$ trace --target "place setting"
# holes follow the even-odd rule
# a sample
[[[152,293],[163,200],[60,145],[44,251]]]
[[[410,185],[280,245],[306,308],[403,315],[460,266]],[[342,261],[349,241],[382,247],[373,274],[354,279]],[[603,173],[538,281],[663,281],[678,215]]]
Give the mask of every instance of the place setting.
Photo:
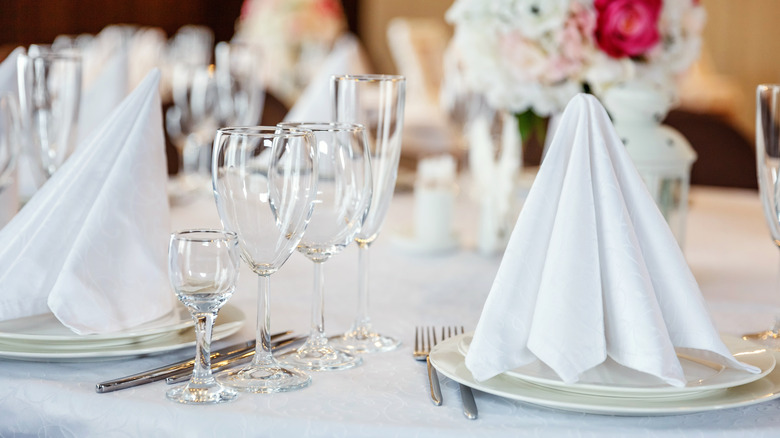
[[[502,397],[556,409],[598,414],[638,416],[676,415],[750,405],[780,397],[780,371],[776,370],[777,353],[744,338],[719,334],[712,323],[697,284],[672,232],[643,184],[603,106],[592,96],[578,95],[569,103],[513,231],[475,331],[447,338],[430,351],[430,363],[442,374],[471,388]]]

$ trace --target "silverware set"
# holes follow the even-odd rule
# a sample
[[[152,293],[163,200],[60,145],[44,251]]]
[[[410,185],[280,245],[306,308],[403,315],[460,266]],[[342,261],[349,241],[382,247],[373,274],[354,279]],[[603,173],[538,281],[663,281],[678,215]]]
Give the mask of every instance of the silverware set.
[[[192,373],[195,358],[181,361],[143,372],[96,384],[96,393],[106,393],[164,380],[169,384],[182,382],[188,380]],[[216,373],[250,361],[255,352],[255,341],[249,341],[231,345],[211,353],[212,371]],[[296,345],[305,339],[304,337],[289,337],[292,331],[271,334],[271,348],[277,350]]]
[[[415,327],[415,341],[413,353],[414,359],[420,361],[426,361],[428,373],[430,394],[432,401],[435,405],[440,406],[443,400],[441,392],[439,379],[436,370],[430,363],[429,354],[432,348],[437,344],[438,340],[443,340],[456,335],[463,334],[465,331],[462,326],[454,326],[450,327],[442,327],[440,331],[440,335],[437,339],[437,330],[433,327]],[[478,411],[471,388],[462,384],[459,384],[460,393],[463,406],[463,412],[467,419],[476,419],[478,415]]]

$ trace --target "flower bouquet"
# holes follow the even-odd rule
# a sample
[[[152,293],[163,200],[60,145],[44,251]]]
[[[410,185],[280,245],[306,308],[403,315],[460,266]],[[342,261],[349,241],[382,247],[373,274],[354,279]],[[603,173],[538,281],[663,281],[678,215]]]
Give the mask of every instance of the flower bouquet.
[[[660,87],[671,95],[675,94],[677,80],[699,56],[705,13],[698,0],[456,0],[445,16],[455,27],[450,53],[457,57],[458,71],[447,73],[460,75],[457,82],[464,84],[467,89],[462,91],[480,94],[495,108],[516,114],[523,139],[543,125],[543,118],[560,112],[569,100],[578,92],[592,93],[600,97],[613,85],[630,80],[646,81]]]

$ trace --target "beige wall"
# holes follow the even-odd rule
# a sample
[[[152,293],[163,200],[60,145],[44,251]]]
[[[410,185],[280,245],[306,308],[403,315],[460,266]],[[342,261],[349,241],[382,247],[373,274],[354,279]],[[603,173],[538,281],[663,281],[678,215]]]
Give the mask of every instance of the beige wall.
[[[780,0],[749,0],[745,1],[725,0],[703,0],[708,13],[708,20],[704,35],[705,45],[716,71],[733,79],[739,91],[739,96],[734,103],[738,126],[752,138],[755,121],[755,89],[757,84],[771,82],[780,83]]]
[[[386,42],[387,23],[394,17],[439,17],[444,23],[444,14],[454,0],[364,0],[360,5],[360,27],[359,31],[366,45],[376,72],[381,73],[397,73]]]
[[[709,16],[704,35],[704,43],[716,72],[723,74],[734,81],[738,93],[734,99],[732,115],[740,129],[752,138],[754,122],[754,91],[757,84],[764,82],[780,82],[780,0],[702,0]],[[453,0],[364,0],[361,4],[360,30],[377,72],[389,73],[396,72],[386,44],[386,27],[389,20],[395,16],[416,17],[438,17],[442,19]]]

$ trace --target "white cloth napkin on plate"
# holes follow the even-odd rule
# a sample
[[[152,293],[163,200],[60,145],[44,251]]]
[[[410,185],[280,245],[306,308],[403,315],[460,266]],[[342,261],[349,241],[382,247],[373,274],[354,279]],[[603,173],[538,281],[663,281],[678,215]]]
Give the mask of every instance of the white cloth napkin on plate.
[[[104,63],[100,72],[89,82],[84,85],[81,101],[78,123],[78,144],[82,144],[87,137],[91,134],[122,101],[127,96],[128,72],[127,50],[119,44],[116,49]]]
[[[17,85],[17,57],[21,54],[25,52],[24,48],[18,47],[12,51],[0,65],[0,93],[10,93],[15,96],[18,96]],[[11,220],[18,211],[19,207],[18,186],[18,180],[16,176],[17,171],[15,169],[11,183],[0,192],[0,229]]]
[[[331,75],[338,74],[361,74],[367,71],[359,42],[355,36],[350,34],[345,34],[336,41],[333,48],[296,102],[285,117],[284,121],[313,122],[324,122],[334,120],[330,90]]]
[[[160,100],[158,90],[160,73],[155,69],[124,101],[31,199],[28,203],[0,233],[0,320],[51,312],[66,326],[80,334],[115,332],[131,328],[169,314],[175,305],[167,277],[167,245],[170,223],[166,187],[167,177]]]
[[[580,374],[603,363],[609,357],[623,366],[656,376],[674,387],[687,384],[675,348],[695,357],[751,372],[759,370],[736,361],[721,340],[710,319],[697,284],[669,228],[642,181],[600,102],[592,96],[579,94],[568,105],[517,222],[478,323],[464,363],[479,382],[538,359],[553,369],[565,383],[577,382]]]

